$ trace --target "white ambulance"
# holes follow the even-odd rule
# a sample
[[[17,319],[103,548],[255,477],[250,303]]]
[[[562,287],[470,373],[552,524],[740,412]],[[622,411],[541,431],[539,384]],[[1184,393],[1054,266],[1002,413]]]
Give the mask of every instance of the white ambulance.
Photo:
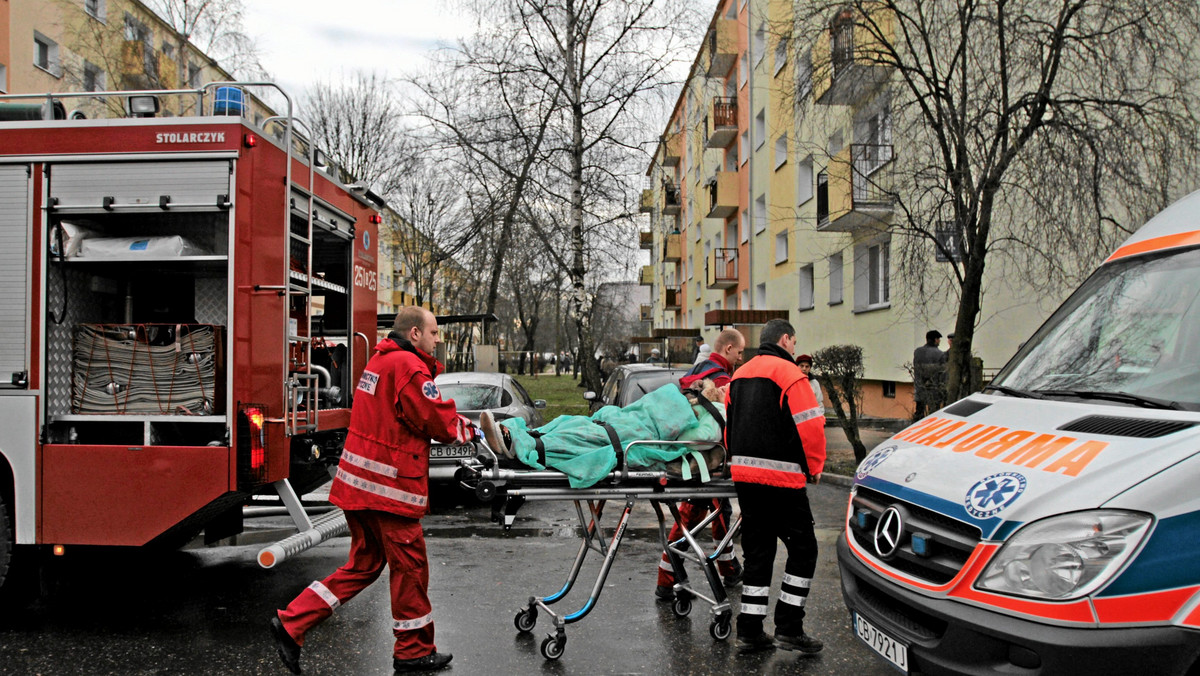
[[[1200,195],[1198,191],[1167,208],[1126,241],[1042,326],[987,388],[925,418],[876,448],[858,468],[838,552],[843,594],[858,637],[904,672],[932,674],[1200,674]]]

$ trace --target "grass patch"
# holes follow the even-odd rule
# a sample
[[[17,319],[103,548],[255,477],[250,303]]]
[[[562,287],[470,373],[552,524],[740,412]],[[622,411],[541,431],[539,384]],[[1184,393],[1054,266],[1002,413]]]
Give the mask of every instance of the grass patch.
[[[584,389],[578,385],[579,381],[568,375],[540,375],[536,377],[524,376],[516,378],[533,399],[545,399],[548,407],[542,412],[546,423],[561,415],[589,415],[588,404],[583,398]]]

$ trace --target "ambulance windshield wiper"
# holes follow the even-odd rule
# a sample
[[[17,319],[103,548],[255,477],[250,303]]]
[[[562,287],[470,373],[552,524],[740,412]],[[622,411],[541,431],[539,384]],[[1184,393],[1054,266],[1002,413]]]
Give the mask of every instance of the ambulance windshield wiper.
[[[1021,398],[1043,399],[1047,398],[1039,394],[1034,392],[997,385],[988,385],[983,388],[983,391],[994,390],[1010,396]]]
[[[1061,396],[1105,400],[1131,404],[1145,408],[1173,410],[1188,410],[1177,402],[1133,394],[1125,392],[1088,391],[1082,390],[1039,390],[1041,394],[1052,397]]]

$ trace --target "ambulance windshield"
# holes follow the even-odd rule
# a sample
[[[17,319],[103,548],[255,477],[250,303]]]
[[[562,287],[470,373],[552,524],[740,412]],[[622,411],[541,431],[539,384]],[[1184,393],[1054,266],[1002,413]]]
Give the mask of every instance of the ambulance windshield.
[[[1152,257],[1138,257],[1104,266],[1088,279],[1026,344],[993,382],[999,386],[1054,398],[1089,398],[1105,403],[1200,410],[1200,268],[1200,249],[1189,249]],[[1089,394],[1127,394],[1136,396],[1083,396]]]

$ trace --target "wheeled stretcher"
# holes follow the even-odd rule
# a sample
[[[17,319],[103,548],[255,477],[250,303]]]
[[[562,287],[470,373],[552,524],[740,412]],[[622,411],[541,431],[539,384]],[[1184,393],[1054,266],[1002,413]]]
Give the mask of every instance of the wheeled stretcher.
[[[725,464],[705,482],[673,476],[664,471],[630,469],[625,462],[629,448],[641,444],[664,444],[658,440],[626,443],[617,469],[589,488],[570,488],[565,475],[557,471],[503,467],[487,446],[481,443],[475,460],[464,460],[458,477],[464,486],[475,491],[480,500],[493,500],[493,517],[510,528],[519,509],[526,501],[573,501],[580,528],[581,545],[561,589],[546,596],[531,596],[514,617],[514,626],[521,634],[532,632],[541,611],[552,617],[554,629],[540,644],[541,655],[550,661],[561,657],[566,647],[566,625],[582,620],[595,608],[625,534],[635,502],[648,501],[657,516],[659,536],[675,576],[673,612],[679,618],[691,613],[694,598],[711,604],[710,636],[719,641],[729,638],[732,627],[732,610],[716,566],[717,559],[741,529],[740,516],[732,523],[725,538],[709,552],[695,538],[719,515],[716,509],[691,529],[686,528],[678,507],[680,500],[732,498],[736,495]],[[589,551],[604,557],[587,601],[574,612],[557,613],[550,607],[563,600],[574,587]],[[623,508],[610,538],[600,524],[608,500],[623,501]],[[703,583],[692,584],[684,567],[684,561],[691,561],[703,571]],[[667,512],[680,527],[682,538],[668,542]],[[673,441],[673,445],[710,448],[714,443]]]

